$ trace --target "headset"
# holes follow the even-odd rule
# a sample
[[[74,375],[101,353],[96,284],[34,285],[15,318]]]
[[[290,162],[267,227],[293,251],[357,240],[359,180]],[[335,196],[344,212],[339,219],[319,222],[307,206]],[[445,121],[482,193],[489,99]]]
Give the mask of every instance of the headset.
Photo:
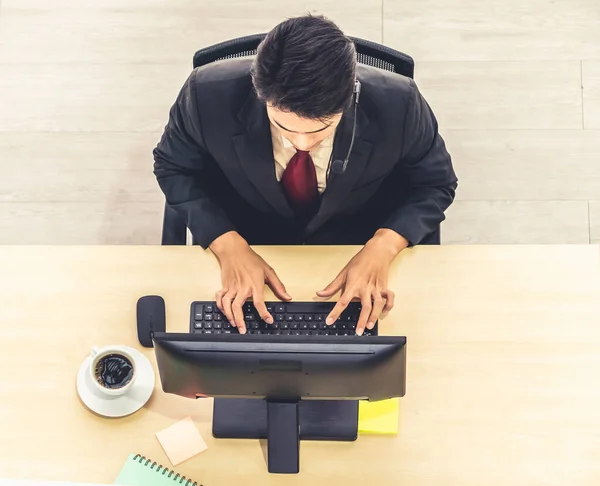
[[[361,85],[360,81],[356,80],[354,90],[354,116],[352,134],[351,140],[348,152],[344,160],[334,160],[332,164],[331,169],[334,173],[339,174],[343,174],[346,170],[353,147],[357,125],[357,111],[361,89]]]

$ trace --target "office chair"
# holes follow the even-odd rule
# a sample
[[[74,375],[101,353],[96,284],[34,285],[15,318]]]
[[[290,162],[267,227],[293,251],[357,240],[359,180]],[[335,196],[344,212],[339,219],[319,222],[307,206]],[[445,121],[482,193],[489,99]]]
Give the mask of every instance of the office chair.
[[[393,72],[410,78],[414,77],[414,61],[410,56],[376,43],[354,37],[350,37],[355,44],[358,62],[367,65]],[[193,58],[193,69],[219,60],[255,55],[259,45],[266,35],[262,33],[233,39],[204,48],[196,52]],[[176,212],[165,204],[162,235],[162,245],[185,245],[187,241],[187,229],[184,221],[180,219]],[[440,244],[440,229],[439,227],[420,244]],[[192,244],[196,243],[192,237]]]

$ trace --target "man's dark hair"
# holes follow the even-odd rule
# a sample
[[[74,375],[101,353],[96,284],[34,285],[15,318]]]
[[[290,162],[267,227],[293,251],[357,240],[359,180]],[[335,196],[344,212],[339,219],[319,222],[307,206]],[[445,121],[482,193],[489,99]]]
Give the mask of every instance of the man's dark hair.
[[[306,15],[289,19],[281,23],[271,30],[260,44],[251,69],[253,84],[259,99],[282,111],[291,112],[304,118],[321,120],[344,111],[351,105],[355,79],[356,61],[356,52],[354,44],[333,22],[321,16]]]

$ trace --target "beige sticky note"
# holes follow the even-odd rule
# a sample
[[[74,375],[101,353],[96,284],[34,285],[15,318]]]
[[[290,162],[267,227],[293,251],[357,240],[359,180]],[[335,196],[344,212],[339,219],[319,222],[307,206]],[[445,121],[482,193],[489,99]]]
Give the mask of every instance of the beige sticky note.
[[[190,417],[188,417],[161,431],[156,433],[156,435],[172,464],[175,466],[199,453],[207,449],[207,445]]]

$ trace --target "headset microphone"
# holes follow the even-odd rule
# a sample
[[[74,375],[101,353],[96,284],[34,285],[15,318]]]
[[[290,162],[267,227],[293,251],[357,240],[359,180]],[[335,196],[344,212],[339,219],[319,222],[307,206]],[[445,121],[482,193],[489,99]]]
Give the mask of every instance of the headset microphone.
[[[361,88],[361,83],[357,80],[355,84],[354,93],[355,97],[354,110],[354,115],[352,135],[351,141],[348,152],[344,160],[333,160],[331,169],[334,173],[339,174],[343,174],[346,170],[349,160],[349,158],[353,148],[356,130],[357,118],[357,110]]]

